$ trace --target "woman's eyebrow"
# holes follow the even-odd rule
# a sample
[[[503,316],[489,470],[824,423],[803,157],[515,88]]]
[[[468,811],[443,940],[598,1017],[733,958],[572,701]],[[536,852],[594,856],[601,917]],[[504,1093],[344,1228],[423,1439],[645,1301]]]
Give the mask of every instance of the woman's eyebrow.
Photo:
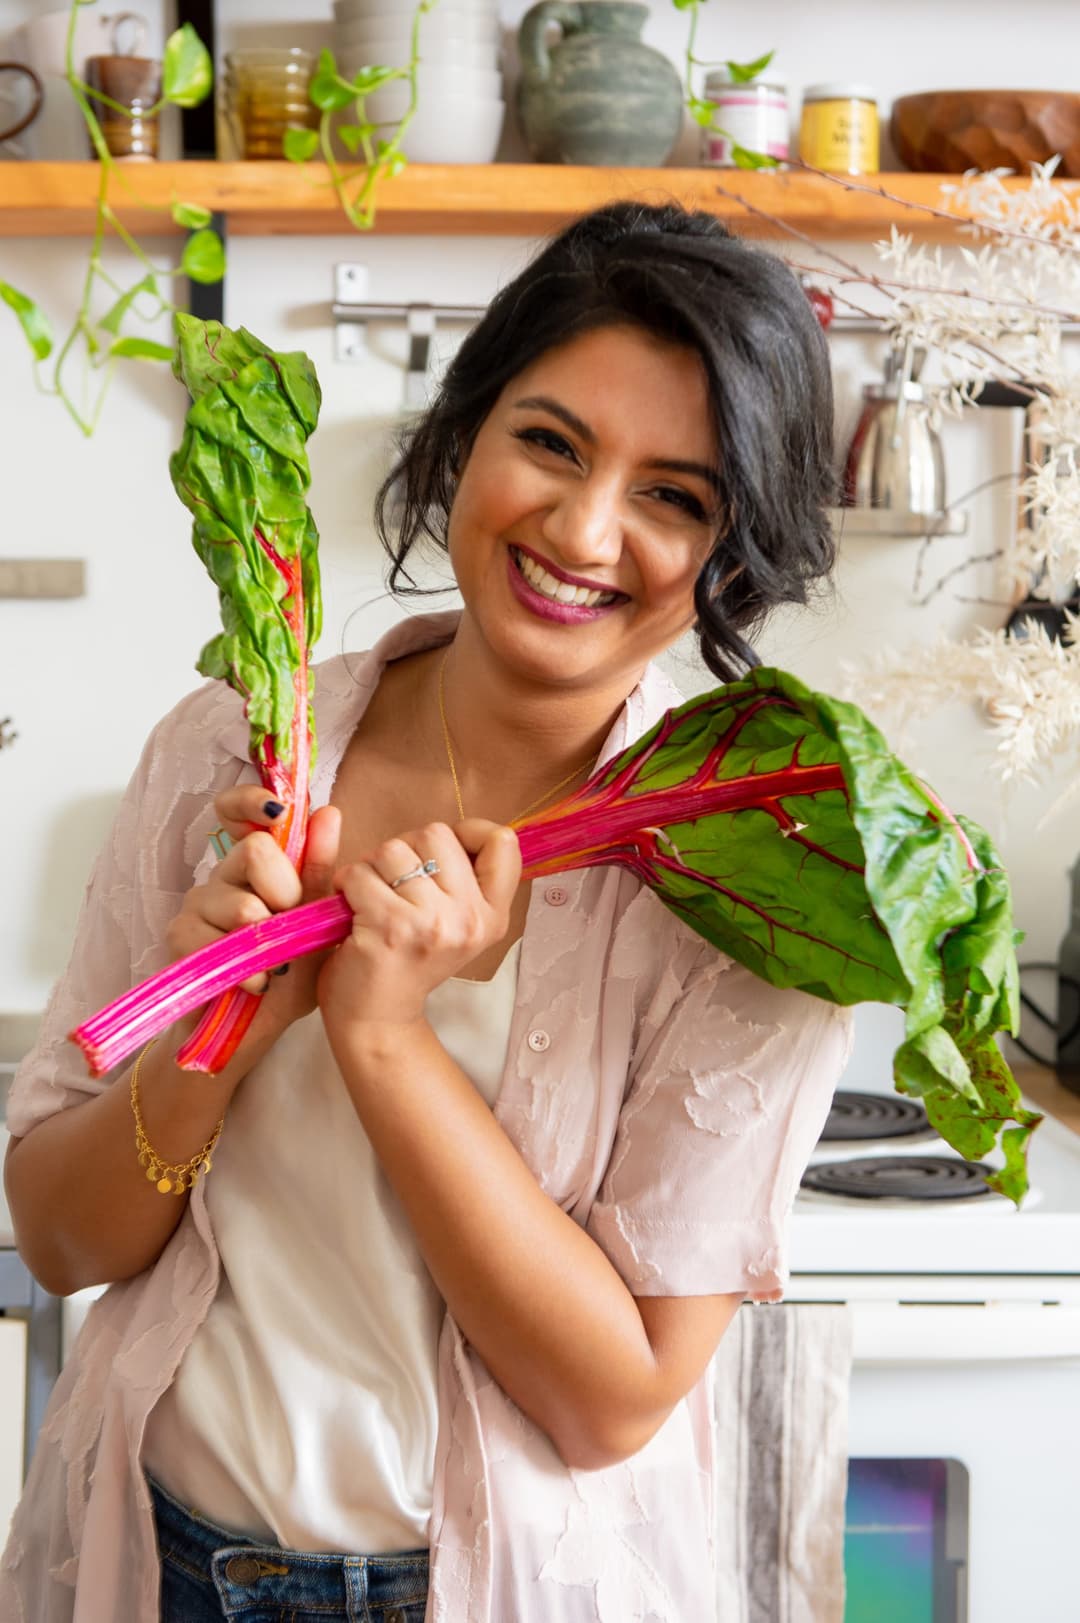
[[[523,397],[514,402],[514,409],[541,409],[558,418],[587,444],[592,446],[598,443],[594,431],[573,412],[553,398],[541,395]],[[683,459],[656,458],[649,461],[648,466],[660,470],[684,473],[702,478],[719,492],[720,486],[719,474],[707,465]]]

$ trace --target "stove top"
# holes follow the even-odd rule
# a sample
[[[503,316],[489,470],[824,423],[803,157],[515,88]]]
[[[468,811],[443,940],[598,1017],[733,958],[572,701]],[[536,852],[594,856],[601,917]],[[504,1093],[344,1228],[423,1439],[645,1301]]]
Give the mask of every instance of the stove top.
[[[930,1127],[921,1104],[879,1086],[876,1074],[870,1084],[835,1094],[833,1107],[795,1200],[791,1227],[790,1266],[794,1273],[833,1275],[1080,1275],[1080,1137],[1048,1117],[1034,1133],[1029,1154],[1030,1192],[1019,1211],[1005,1198],[986,1188],[985,1173],[1001,1163],[1000,1153],[988,1154],[982,1167],[965,1162]]]
[[[985,1177],[993,1169],[982,1163],[970,1163],[947,1156],[918,1154],[907,1156],[882,1155],[816,1162],[809,1167],[802,1180],[803,1190],[860,1201],[901,1200],[916,1202],[969,1200],[993,1195]]]
[[[936,1139],[937,1134],[930,1125],[923,1107],[915,1101],[895,1094],[888,1095],[839,1089],[834,1095],[831,1110],[819,1141],[820,1145],[859,1142]]]

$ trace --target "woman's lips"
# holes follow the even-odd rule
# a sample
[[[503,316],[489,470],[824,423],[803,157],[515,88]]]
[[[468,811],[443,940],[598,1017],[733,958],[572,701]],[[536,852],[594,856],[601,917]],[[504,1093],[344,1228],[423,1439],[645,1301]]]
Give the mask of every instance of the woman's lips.
[[[510,589],[522,604],[540,617],[563,624],[575,624],[595,620],[617,609],[626,598],[620,597],[613,603],[590,606],[565,604],[548,598],[533,588],[514,561],[513,553],[508,549],[507,560]]]

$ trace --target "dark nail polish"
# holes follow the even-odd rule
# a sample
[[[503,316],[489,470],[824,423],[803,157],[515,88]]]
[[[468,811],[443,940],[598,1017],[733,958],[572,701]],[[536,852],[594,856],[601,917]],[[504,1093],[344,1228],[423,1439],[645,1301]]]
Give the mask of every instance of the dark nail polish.
[[[274,800],[268,800],[263,807],[264,814],[271,819],[275,819],[282,814],[285,809],[284,805]]]
[[[271,972],[276,976],[281,976],[287,973],[289,968],[289,963],[286,962],[276,968]]]

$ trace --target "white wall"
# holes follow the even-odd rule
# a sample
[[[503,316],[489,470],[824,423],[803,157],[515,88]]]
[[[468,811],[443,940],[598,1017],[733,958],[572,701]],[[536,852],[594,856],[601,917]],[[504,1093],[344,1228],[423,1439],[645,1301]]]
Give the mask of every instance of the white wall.
[[[213,594],[190,547],[188,519],[168,483],[167,460],[180,435],[182,392],[160,369],[130,369],[117,379],[98,438],[84,442],[55,402],[35,394],[20,334],[0,310],[0,553],[6,556],[80,556],[88,561],[88,595],[72,602],[0,602],[0,716],[12,713],[20,738],[0,755],[0,1009],[36,1009],[61,969],[85,874],[149,726],[196,681],[193,658],[217,625]],[[371,297],[481,303],[519,266],[532,244],[512,239],[365,238],[344,234],[331,239],[238,239],[231,244],[227,316],[280,347],[304,347],[317,363],[326,396],[321,427],[312,447],[315,512],[322,532],[327,614],[322,653],[366,646],[399,611],[379,601],[381,560],[370,522],[371,499],[402,398],[401,337],[395,331],[372,332],[369,357],[359,365],[335,365],[329,316],[332,265],[346,258],[369,265]],[[1080,62],[1080,16],[1071,0],[1038,0],[1025,9],[1021,28],[1012,5],[963,0],[870,4],[847,0],[763,0],[741,7],[715,3],[703,9],[699,54],[747,59],[775,45],[796,106],[803,83],[852,76],[878,85],[884,108],[903,91],[949,85],[1071,85]],[[991,739],[974,707],[954,707],[904,741],[905,753],[949,801],[991,828],[1011,869],[1027,957],[1053,957],[1065,918],[1065,873],[1080,844],[1074,812],[1038,831],[1037,818],[1077,765],[1075,753],[1053,784],[1017,793],[1007,806],[988,767]],[[763,654],[823,688],[837,688],[839,663],[889,641],[904,646],[948,628],[1000,623],[1004,611],[941,597],[930,610],[914,607],[911,585],[916,542],[845,542],[834,601],[816,614],[779,621],[764,640]],[[223,44],[329,40],[330,0],[221,0]],[[85,243],[0,240],[0,276],[36,294],[57,314],[70,309],[85,261]],[[945,428],[950,493],[955,496],[1017,462],[1018,435],[1007,413],[987,413]],[[840,438],[850,432],[862,387],[880,367],[880,345],[869,340],[835,339]],[[969,537],[939,544],[943,563],[1000,545],[1015,517],[1007,491],[972,502]],[[680,61],[686,21],[664,0],[652,0],[646,38]],[[36,9],[26,0],[0,0],[0,56],[7,32]],[[968,597],[995,596],[993,570],[977,570],[957,588]],[[527,9],[522,0],[504,0],[501,16],[509,29]],[[511,121],[503,155],[521,156],[520,141]],[[164,21],[160,0],[141,6],[159,29]],[[675,158],[693,162],[694,136],[689,132]]]

